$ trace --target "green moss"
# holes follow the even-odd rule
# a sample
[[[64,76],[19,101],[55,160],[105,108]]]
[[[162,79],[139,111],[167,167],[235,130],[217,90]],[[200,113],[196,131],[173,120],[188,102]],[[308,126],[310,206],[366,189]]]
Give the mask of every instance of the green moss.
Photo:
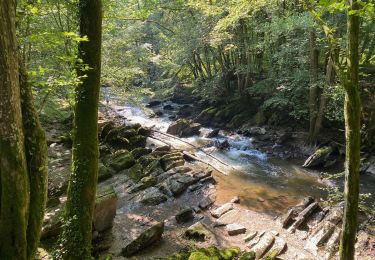
[[[251,251],[252,252],[247,252],[242,255],[241,256],[239,259],[240,260],[254,260],[256,259],[256,255],[255,252]]]
[[[120,171],[125,169],[129,169],[131,167],[136,163],[134,159],[132,154],[129,151],[125,150],[122,150],[118,151],[112,156],[108,159],[107,166],[111,168],[116,171]]]
[[[135,182],[139,182],[142,178],[147,176],[144,172],[141,165],[138,163],[132,166],[132,167],[121,172],[121,173],[126,175]]]
[[[133,149],[131,152],[133,156],[135,159],[139,159],[141,157],[150,153],[151,153],[151,149],[142,147],[138,147],[138,148]]]
[[[218,258],[212,258],[209,256],[205,255],[205,253],[201,252],[194,252],[189,256],[188,260],[213,260]]]

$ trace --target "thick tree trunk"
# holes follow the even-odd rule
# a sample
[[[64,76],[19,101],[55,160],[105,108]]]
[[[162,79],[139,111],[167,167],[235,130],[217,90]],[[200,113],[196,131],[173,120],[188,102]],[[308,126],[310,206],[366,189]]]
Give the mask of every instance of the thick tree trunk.
[[[0,259],[27,259],[27,240],[26,231],[28,215],[29,185],[24,148],[24,138],[22,128],[22,120],[20,96],[19,73],[15,23],[16,25],[16,2],[13,0],[2,0],[0,3],[0,93],[1,100],[0,105],[0,181],[1,185],[0,204]]]
[[[21,99],[24,132],[25,138],[25,148],[30,190],[30,195],[28,221],[27,232],[27,255],[28,259],[35,259],[35,255],[39,241],[44,216],[44,212],[47,198],[48,179],[47,166],[47,145],[45,135],[40,123],[37,111],[34,106],[32,93],[29,85],[24,66],[20,65],[20,77]]]
[[[360,130],[361,105],[358,79],[359,61],[358,45],[360,19],[358,15],[348,14],[348,50],[349,56],[347,76],[344,85],[346,91],[345,100],[345,106],[344,110],[345,114],[346,146],[345,185],[345,207],[341,242],[340,245],[340,260],[353,260],[355,251],[355,243],[357,227],[357,218],[359,191],[360,148],[360,143],[361,139]],[[355,0],[351,0],[349,11],[359,9],[359,3]]]
[[[91,259],[92,227],[92,220],[96,191],[98,168],[98,125],[97,121],[98,117],[98,107],[100,80],[101,56],[101,37],[102,5],[101,0],[80,0],[79,4],[80,32],[81,36],[87,35],[89,41],[80,42],[79,47],[79,56],[82,60],[83,64],[78,65],[77,72],[82,81],[76,88],[75,106],[74,110],[75,114],[74,121],[72,167],[72,172],[69,184],[65,216],[66,223],[63,230],[61,243],[62,245],[61,257],[64,259]],[[85,65],[90,66],[89,70],[84,69]]]

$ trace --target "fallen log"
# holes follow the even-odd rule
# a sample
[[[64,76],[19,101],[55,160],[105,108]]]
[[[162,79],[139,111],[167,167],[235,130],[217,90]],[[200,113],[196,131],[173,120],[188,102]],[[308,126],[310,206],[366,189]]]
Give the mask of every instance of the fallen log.
[[[305,221],[318,206],[318,202],[315,202],[311,204],[300,213],[296,219],[296,220],[289,229],[290,234],[291,233],[294,233],[297,228]]]

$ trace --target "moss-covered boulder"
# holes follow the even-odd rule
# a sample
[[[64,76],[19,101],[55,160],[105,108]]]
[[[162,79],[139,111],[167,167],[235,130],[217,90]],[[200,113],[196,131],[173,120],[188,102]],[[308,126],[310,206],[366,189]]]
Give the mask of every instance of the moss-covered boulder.
[[[212,237],[212,232],[206,226],[206,225],[201,222],[198,222],[194,224],[187,229],[184,234],[187,239],[189,239],[197,241],[204,241]]]
[[[101,125],[99,130],[100,136],[99,136],[101,140],[104,140],[107,135],[110,131],[116,127],[116,126],[115,122],[111,121],[109,121]]]
[[[138,147],[134,149],[131,152],[132,154],[135,159],[138,159],[143,156],[151,153],[152,151],[151,149],[143,147]]]
[[[150,128],[144,127],[140,127],[138,130],[137,134],[140,135],[145,136],[147,137],[151,135],[152,131]]]
[[[333,148],[330,146],[325,146],[318,149],[304,162],[303,167],[310,168],[319,166],[325,163],[333,152]]]
[[[158,222],[152,225],[132,241],[126,245],[122,248],[122,255],[126,257],[129,257],[133,255],[143,249],[159,241],[162,237],[162,235],[164,231],[164,223],[162,222]]]
[[[117,172],[126,169],[128,169],[133,166],[136,162],[133,156],[129,151],[125,150],[121,150],[119,151],[118,151],[108,159],[107,164],[107,166]]]
[[[128,149],[131,150],[132,150],[139,147],[145,147],[146,145],[146,137],[141,135],[136,135],[128,139],[129,140]]]
[[[210,107],[202,111],[197,117],[195,121],[203,125],[207,126],[211,124],[212,122],[212,120],[217,112],[217,109],[215,108]]]
[[[106,180],[110,178],[114,175],[115,171],[110,168],[101,163],[100,162],[99,166],[98,181],[100,182]]]

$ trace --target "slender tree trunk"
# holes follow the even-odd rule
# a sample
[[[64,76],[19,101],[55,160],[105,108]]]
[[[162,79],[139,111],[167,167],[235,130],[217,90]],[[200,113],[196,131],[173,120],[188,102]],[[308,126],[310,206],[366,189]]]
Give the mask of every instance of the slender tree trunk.
[[[360,17],[358,15],[348,14],[348,50],[349,56],[347,76],[344,85],[346,91],[345,100],[345,109],[344,107],[345,117],[346,145],[345,182],[345,206],[342,236],[340,246],[340,260],[353,260],[355,252],[355,243],[357,227],[357,218],[359,191],[360,148],[360,143],[361,139],[360,130],[361,105],[358,79],[359,63],[359,52],[358,54]],[[349,12],[360,8],[357,0],[350,0],[350,5]]]
[[[61,257],[64,259],[91,259],[92,227],[92,219],[94,207],[96,191],[98,168],[98,125],[97,121],[98,117],[98,107],[100,80],[101,56],[101,37],[102,5],[101,0],[80,0],[79,4],[80,32],[81,36],[87,35],[89,41],[79,42],[79,57],[84,63],[77,66],[77,72],[82,81],[76,88],[75,106],[74,110],[75,114],[74,121],[72,167],[72,173],[70,177],[68,192],[68,196],[65,213],[65,219],[66,223],[63,229],[61,242],[62,246]],[[84,65],[88,65],[91,69],[85,70]]]
[[[309,100],[310,120],[309,139],[309,143],[316,143],[316,136],[314,133],[316,122],[318,109],[317,105],[318,95],[318,89],[317,82],[318,78],[319,56],[319,51],[316,46],[316,37],[315,32],[310,32],[310,61],[311,77],[310,81]]]
[[[22,118],[20,96],[19,71],[18,64],[18,55],[16,39],[16,2],[13,0],[2,0],[0,3],[0,93],[1,100],[0,105],[0,189],[0,259],[27,259],[27,237],[26,232],[28,215],[29,185],[24,147],[24,137],[22,129]]]
[[[40,237],[47,197],[48,184],[47,157],[47,145],[44,131],[41,126],[38,115],[34,105],[32,93],[23,64],[20,67],[20,77],[21,99],[24,132],[25,138],[25,147],[27,166],[29,178],[30,194],[27,233],[27,253],[28,259],[34,259]]]

